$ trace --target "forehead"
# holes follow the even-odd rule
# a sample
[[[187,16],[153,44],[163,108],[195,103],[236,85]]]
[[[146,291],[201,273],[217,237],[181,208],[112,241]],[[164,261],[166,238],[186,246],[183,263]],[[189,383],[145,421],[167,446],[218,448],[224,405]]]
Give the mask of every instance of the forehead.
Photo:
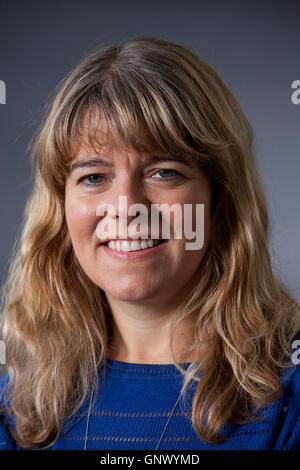
[[[182,161],[188,163],[196,165],[195,157],[190,156],[176,155],[170,153],[150,145],[148,145],[148,151],[138,151],[137,149],[129,148],[120,138],[116,137],[115,133],[105,115],[98,110],[88,109],[82,116],[80,126],[80,130],[74,142],[72,156],[67,165],[68,171],[79,166],[75,163],[86,161],[94,158],[96,163],[96,156],[101,156],[105,159],[112,160],[121,158],[124,156],[130,156],[130,158],[135,158],[144,162],[153,156],[154,160],[163,156],[168,160]]]
[[[147,131],[140,128],[137,138],[137,145],[126,145],[126,142],[122,138],[108,119],[99,109],[90,107],[82,113],[75,139],[73,141],[72,150],[66,163],[66,176],[81,168],[91,168],[103,166],[108,167],[122,165],[121,161],[125,162],[128,157],[135,164],[139,166],[169,162],[178,162],[182,164],[187,168],[197,171],[205,171],[205,167],[204,163],[200,157],[194,154],[184,152],[177,149],[177,151],[169,151],[165,148],[161,149],[147,137]]]
[[[73,161],[77,161],[79,159],[86,158],[92,154],[98,155],[101,154],[111,154],[114,150],[125,151],[137,154],[150,152],[157,148],[146,136],[146,132],[141,129],[136,134],[136,144],[131,145],[126,142],[126,130],[126,120],[124,116],[124,133],[120,132],[118,128],[114,125],[115,123],[108,120],[105,114],[95,106],[83,111],[77,123],[76,131],[71,139],[71,148],[67,160],[67,166],[71,165]]]
[[[92,149],[99,153],[102,147],[107,146],[116,146],[116,139],[108,122],[108,121],[103,113],[100,114],[99,110],[91,108],[85,111],[80,118],[80,125],[73,146],[73,154],[72,156],[74,159]]]

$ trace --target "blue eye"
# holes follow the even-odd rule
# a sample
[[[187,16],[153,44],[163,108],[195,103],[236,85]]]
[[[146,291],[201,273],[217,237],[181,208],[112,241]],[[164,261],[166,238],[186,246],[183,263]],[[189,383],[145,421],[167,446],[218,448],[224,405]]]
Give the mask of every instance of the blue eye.
[[[95,186],[101,184],[103,177],[99,174],[91,174],[80,179],[80,183],[84,185],[85,186],[90,186],[88,187]],[[85,183],[86,180],[90,181],[88,182],[90,183]]]
[[[178,171],[169,169],[161,169],[156,171],[156,173],[151,177],[158,181],[167,183],[176,180],[184,178]],[[92,189],[99,186],[104,184],[106,177],[100,174],[90,174],[83,177],[79,179],[79,183],[89,189]],[[159,177],[154,175],[159,174]]]
[[[180,173],[175,170],[167,169],[161,169],[156,172],[156,173],[160,174],[160,177],[156,179],[164,180],[168,180],[180,177],[182,176]]]

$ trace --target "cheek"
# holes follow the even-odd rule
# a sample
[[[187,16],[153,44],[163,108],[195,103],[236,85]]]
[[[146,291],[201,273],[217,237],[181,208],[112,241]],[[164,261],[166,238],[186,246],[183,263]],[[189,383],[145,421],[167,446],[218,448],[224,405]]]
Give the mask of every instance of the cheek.
[[[67,224],[72,241],[75,242],[80,243],[80,241],[91,238],[95,229],[96,220],[95,213],[94,209],[86,202],[79,201],[71,196],[66,196],[65,211]]]
[[[204,249],[207,244],[208,240],[210,236],[211,220],[211,190],[210,185],[205,180],[202,184],[202,188],[194,191],[192,203],[193,203],[193,208],[192,212],[193,214],[192,219],[192,223],[193,231],[199,231],[203,232],[204,244]],[[204,205],[203,220],[201,215],[202,213],[202,209],[198,214],[196,208],[198,203]]]
[[[209,187],[201,190],[196,186],[194,186],[187,192],[168,202],[169,206],[174,205],[178,205],[178,209],[172,210],[169,216],[169,209],[162,210],[162,217],[166,220],[166,226],[169,220],[172,236],[177,232],[179,237],[181,236],[184,238],[186,233],[194,232],[200,239],[200,230],[203,235],[205,246],[210,234],[211,212],[211,197]],[[199,205],[204,206],[200,208]]]

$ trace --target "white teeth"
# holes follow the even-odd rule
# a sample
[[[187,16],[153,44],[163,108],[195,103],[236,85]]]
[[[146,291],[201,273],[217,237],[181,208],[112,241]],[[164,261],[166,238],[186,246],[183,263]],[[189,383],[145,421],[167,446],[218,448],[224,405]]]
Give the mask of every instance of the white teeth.
[[[144,249],[148,247],[148,244],[146,240],[142,240],[141,243],[141,248]]]
[[[148,245],[149,247],[153,247],[153,240],[151,239],[148,240]]]
[[[113,241],[109,241],[108,243],[108,247],[114,250],[115,248],[115,242]]]
[[[135,240],[131,242],[131,251],[135,251],[140,249],[141,247],[141,245],[139,241]]]
[[[121,243],[121,251],[126,251],[124,252],[130,251],[131,246],[129,241],[123,240]]]
[[[132,251],[136,251],[144,249],[151,248],[156,245],[160,242],[157,240],[149,239],[147,240],[136,240],[130,241],[132,242],[125,240],[119,241],[112,241],[112,240],[108,242],[108,247],[113,250],[121,251],[125,252]]]

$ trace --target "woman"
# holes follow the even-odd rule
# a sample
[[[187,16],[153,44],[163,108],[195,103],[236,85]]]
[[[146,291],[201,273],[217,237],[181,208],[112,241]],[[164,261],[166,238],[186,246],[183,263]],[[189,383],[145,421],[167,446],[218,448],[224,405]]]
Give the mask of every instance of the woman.
[[[8,373],[2,379],[2,417],[1,440],[5,449],[37,448],[66,449],[286,449],[300,447],[299,392],[299,368],[293,362],[293,346],[300,325],[299,305],[273,275],[268,249],[268,218],[266,202],[254,159],[251,128],[233,95],[214,70],[191,51],[173,42],[149,38],[138,38],[125,43],[101,48],[82,61],[62,84],[35,140],[36,169],[33,192],[26,208],[26,220],[6,284],[3,327]],[[170,237],[162,231],[170,207],[185,210],[188,206],[193,208],[180,223],[188,222],[193,236],[202,233],[203,242],[188,250],[189,230],[178,237],[179,222],[169,213]],[[152,237],[150,211],[164,204],[159,217],[157,237]],[[148,212],[141,225],[121,235],[121,227],[127,229],[144,207]],[[121,197],[136,213],[125,209]]]

